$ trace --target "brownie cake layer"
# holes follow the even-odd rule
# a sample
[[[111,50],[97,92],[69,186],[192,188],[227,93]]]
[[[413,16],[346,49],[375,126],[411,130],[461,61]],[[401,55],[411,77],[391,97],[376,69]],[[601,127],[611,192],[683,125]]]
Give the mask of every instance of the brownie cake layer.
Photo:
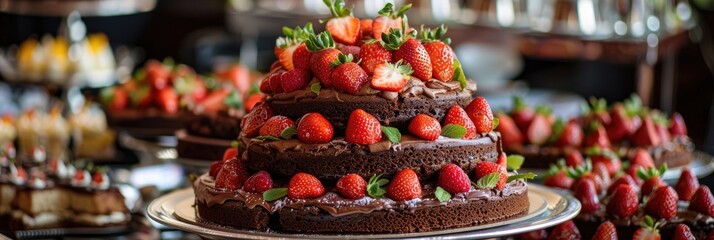
[[[183,128],[185,125],[186,113],[182,112],[174,114],[170,114],[162,112],[157,109],[138,110],[130,109],[119,111],[106,111],[108,125],[118,130],[125,131],[133,135],[140,137],[150,137],[166,135],[171,135],[177,130]]]
[[[230,192],[214,189],[212,177],[203,174],[194,184],[197,214],[201,221],[216,223],[221,225],[245,229],[256,229],[260,230],[271,229],[289,232],[314,233],[396,233],[421,232],[480,225],[510,219],[527,214],[529,207],[526,182],[519,180],[508,183],[503,190],[481,189],[472,189],[465,193],[455,194],[451,200],[440,202],[433,196],[434,188],[429,185],[424,186],[424,197],[408,201],[395,201],[385,198],[376,199],[368,197],[356,200],[344,199],[334,192],[329,192],[319,198],[296,200],[285,198],[272,202],[263,201],[262,194],[250,193],[239,190]]]
[[[223,111],[213,114],[200,114],[190,113],[190,115],[187,119],[185,129],[188,134],[202,137],[227,140],[233,140],[237,139],[240,127],[241,118],[228,111]]]
[[[185,130],[180,130],[175,133],[178,141],[176,148],[179,158],[212,161],[221,160],[226,149],[231,147],[231,140],[217,139],[198,136],[191,135]]]
[[[367,84],[355,95],[344,93],[331,89],[325,89],[316,94],[309,89],[273,95],[267,100],[276,115],[283,115],[293,119],[297,119],[310,112],[319,112],[333,124],[338,134],[343,133],[350,114],[354,109],[361,108],[373,115],[383,124],[405,130],[410,120],[418,114],[423,113],[431,115],[441,121],[452,105],[459,105],[464,107],[472,101],[472,95],[476,89],[475,83],[470,82],[465,89],[461,89],[459,83],[454,81],[446,82],[435,80],[425,82],[411,79],[401,92],[387,92],[373,89]]]
[[[265,170],[276,176],[288,178],[299,172],[309,173],[320,179],[331,181],[335,181],[346,174],[355,173],[368,180],[373,174],[381,174],[388,177],[405,168],[411,168],[423,179],[429,179],[439,171],[444,164],[453,163],[462,167],[465,171],[470,172],[479,161],[496,161],[501,150],[500,134],[492,132],[471,140],[453,139],[441,137],[435,141],[422,140],[412,136],[402,136],[401,143],[393,144],[386,139],[377,143],[369,145],[351,144],[341,139],[336,139],[328,143],[320,144],[310,144],[302,143],[297,140],[265,141],[250,139],[242,139],[248,148],[242,155],[248,169],[253,172]]]

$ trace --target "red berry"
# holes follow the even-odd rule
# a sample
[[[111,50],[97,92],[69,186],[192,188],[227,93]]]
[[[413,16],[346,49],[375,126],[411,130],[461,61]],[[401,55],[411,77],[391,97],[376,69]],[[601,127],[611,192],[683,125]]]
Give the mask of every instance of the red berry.
[[[675,231],[672,239],[675,240],[696,240],[690,229],[687,225],[683,224],[678,224],[675,229]]]
[[[691,199],[688,208],[688,210],[696,212],[713,217],[714,217],[714,211],[712,211],[714,207],[713,202],[714,204],[714,198],[708,186],[700,186],[694,194]]]
[[[331,75],[331,81],[334,88],[338,89],[351,94],[356,94],[362,87],[365,84],[369,81],[369,77],[367,74],[360,66],[353,62],[348,62],[339,65],[333,68]]]
[[[435,140],[440,136],[441,132],[441,127],[437,119],[425,114],[419,114],[412,119],[408,127],[408,131],[412,134],[423,139],[431,141]]]
[[[478,133],[486,133],[490,132],[493,128],[493,115],[490,106],[484,97],[476,97],[465,109],[467,114],[474,124]]]
[[[399,201],[404,201],[413,199],[418,198],[422,196],[422,191],[418,176],[412,169],[406,168],[397,173],[389,184],[387,190],[387,194],[392,200]]]
[[[519,129],[513,119],[508,115],[504,113],[500,112],[495,115],[499,119],[499,123],[496,129],[501,135],[502,143],[504,148],[508,149],[512,149],[519,146],[524,143],[524,138],[523,134]]]
[[[468,176],[461,167],[454,164],[448,164],[441,169],[439,174],[438,185],[448,192],[452,194],[467,192],[470,190],[470,180]]]
[[[580,232],[572,220],[568,221],[560,224],[555,227],[548,237],[548,240],[580,240],[581,238]]]
[[[318,113],[309,113],[302,117],[302,118],[298,124],[297,129],[297,136],[300,141],[308,143],[324,143],[329,142],[332,138],[334,134],[334,130],[332,125],[325,117]]]
[[[211,163],[209,171],[209,176],[216,178],[218,174],[222,167],[223,163],[222,161],[215,161]]]
[[[571,167],[577,167],[583,165],[583,155],[577,150],[572,150],[567,153],[565,157],[566,166]]]
[[[607,195],[611,195],[617,187],[617,186],[622,185],[628,185],[632,186],[635,190],[638,190],[639,186],[635,181],[630,175],[623,175],[610,185],[607,190]]]
[[[348,122],[346,131],[345,136],[345,141],[352,143],[362,144],[366,145],[375,143],[380,141],[382,137],[381,126],[377,118],[373,116],[367,112],[361,109],[355,109],[350,115]]]
[[[627,218],[631,216],[638,210],[639,204],[637,194],[635,190],[632,186],[628,185],[619,185],[614,191],[606,207],[607,213],[612,216],[616,216],[620,218]]]
[[[377,41],[373,41],[363,44],[359,53],[361,60],[360,66],[363,68],[368,75],[373,75],[377,66],[378,65],[386,62],[390,62],[392,58],[392,53],[388,50],[383,47],[381,42]]]
[[[564,189],[571,189],[574,183],[574,181],[572,178],[568,177],[565,171],[561,171],[545,178],[544,181],[544,185],[546,186]]]
[[[273,187],[273,182],[271,177],[269,173],[261,170],[262,171],[257,172],[247,179],[243,189],[245,191],[256,193],[261,193],[270,189]]]
[[[696,177],[689,168],[685,168],[680,176],[680,177],[675,186],[678,195],[680,200],[686,201],[690,201],[695,192],[699,187],[699,183]]]
[[[215,187],[219,189],[236,190],[242,188],[244,184],[248,177],[248,172],[243,162],[235,158],[232,158],[224,161],[222,168],[216,176]]]
[[[283,131],[288,128],[295,126],[295,122],[287,117],[279,115],[275,115],[277,116],[270,117],[260,129],[258,133],[262,136],[271,136],[279,138],[281,137]]]
[[[592,239],[593,240],[618,240],[617,231],[613,223],[609,221],[605,221],[598,227]]]
[[[349,174],[342,177],[337,181],[336,186],[338,192],[344,197],[348,199],[358,199],[363,198],[366,194],[367,183],[360,175],[354,174]]]
[[[446,126],[450,124],[457,124],[467,129],[466,134],[461,138],[466,139],[472,139],[476,137],[477,133],[476,128],[473,122],[468,116],[468,115],[464,109],[457,105],[453,105],[449,110],[444,120],[443,126]]]
[[[574,196],[580,201],[582,205],[581,212],[582,213],[586,214],[594,212],[600,208],[600,204],[598,194],[595,189],[594,182],[588,179],[583,181],[579,181],[575,188]]]
[[[656,219],[664,219],[669,220],[676,216],[677,212],[678,197],[676,191],[670,187],[668,186],[658,188],[651,194],[649,198],[645,204],[645,213],[652,216]]]
[[[284,92],[289,93],[295,91],[304,89],[308,85],[312,78],[310,71],[305,69],[299,69],[297,68],[281,74],[280,75],[280,84],[281,88]]]
[[[499,180],[494,188],[499,189],[503,189],[506,183],[508,177],[507,173],[506,168],[494,162],[481,161],[477,163],[476,167],[474,168],[475,174],[477,180],[482,178],[487,175],[493,173],[499,173]]]
[[[246,114],[241,121],[241,135],[248,137],[253,137],[258,134],[260,129],[267,120],[269,118],[273,116],[273,111],[266,102],[262,102],[255,105],[250,113]]]
[[[298,173],[291,178],[288,187],[288,197],[292,199],[313,199],[321,196],[325,193],[325,189],[321,182],[317,178],[312,175],[305,173]]]

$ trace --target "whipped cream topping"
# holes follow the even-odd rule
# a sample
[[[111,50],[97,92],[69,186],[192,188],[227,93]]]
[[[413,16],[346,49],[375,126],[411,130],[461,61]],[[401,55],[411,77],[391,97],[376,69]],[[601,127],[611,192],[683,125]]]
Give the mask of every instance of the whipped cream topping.
[[[71,185],[74,187],[90,187],[91,181],[91,177],[90,173],[86,170],[77,170],[77,171],[71,181]]]
[[[94,177],[91,184],[92,188],[99,190],[105,190],[109,188],[110,187],[110,183],[109,178],[107,174],[103,172],[98,172],[94,174],[100,174],[101,176],[101,181],[98,182],[93,180],[95,179]]]
[[[57,159],[51,159],[48,164],[48,168],[50,175],[56,176],[56,177],[60,179],[64,179],[74,175],[69,175],[67,167],[64,162],[64,161]]]
[[[47,187],[47,183],[46,180],[39,176],[35,175],[33,175],[30,180],[28,184],[31,188],[38,189],[43,189]]]
[[[11,174],[10,181],[16,185],[24,185],[27,181],[27,175],[26,171],[22,168],[21,167],[19,168],[12,164],[10,166],[10,172]]]

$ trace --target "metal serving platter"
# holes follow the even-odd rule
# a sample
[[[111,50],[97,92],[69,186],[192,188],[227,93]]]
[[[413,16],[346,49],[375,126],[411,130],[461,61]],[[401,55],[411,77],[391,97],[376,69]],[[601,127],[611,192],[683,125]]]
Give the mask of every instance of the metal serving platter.
[[[491,238],[516,234],[549,227],[571,219],[579,213],[581,206],[579,202],[568,193],[550,189],[536,184],[529,184],[529,198],[531,205],[529,213],[525,216],[507,221],[491,224],[478,226],[421,233],[356,235],[314,234],[292,234],[273,231],[255,231],[230,228],[205,223],[197,221],[193,207],[194,197],[192,189],[179,190],[156,199],[147,207],[147,215],[152,219],[167,226],[185,231],[192,232],[207,238],[221,239],[226,238],[257,239],[309,239],[342,238],[346,239],[389,238],[424,238],[459,239]]]

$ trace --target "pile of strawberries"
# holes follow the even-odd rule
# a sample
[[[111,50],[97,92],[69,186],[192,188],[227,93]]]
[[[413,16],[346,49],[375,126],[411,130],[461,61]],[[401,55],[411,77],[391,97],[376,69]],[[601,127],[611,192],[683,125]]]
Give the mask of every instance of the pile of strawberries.
[[[539,106],[535,110],[527,105],[522,98],[515,96],[514,101],[514,106],[510,113],[496,113],[501,122],[497,130],[502,133],[504,148],[513,149],[525,144],[540,145],[551,145],[561,147],[587,147],[598,146],[602,148],[608,148],[615,144],[619,144],[626,141],[637,147],[657,146],[666,142],[671,142],[674,137],[687,135],[687,128],[680,114],[675,113],[669,118],[665,117],[660,111],[648,109],[642,106],[639,97],[635,96],[621,103],[615,103],[608,109],[607,104],[604,99],[591,99],[589,112],[580,117],[574,118],[566,122],[555,118],[546,107]]]
[[[325,32],[315,34],[311,24],[293,29],[283,28],[284,37],[277,38],[275,54],[278,59],[271,68],[271,72],[260,82],[260,90],[265,93],[274,94],[305,89],[315,76],[320,81],[309,88],[332,88],[354,95],[368,82],[372,88],[385,91],[400,91],[407,83],[411,75],[425,82],[433,78],[442,81],[451,81],[455,74],[460,81],[465,81],[457,60],[449,44],[450,40],[443,37],[447,30],[443,25],[435,30],[422,28],[419,34],[408,26],[406,11],[411,7],[411,3],[397,10],[388,2],[374,19],[358,19],[352,15],[351,9],[346,8],[343,0],[325,1],[332,13],[332,18],[326,20]]]
[[[230,191],[241,189],[247,192],[262,193],[266,201],[272,201],[287,196],[292,199],[312,199],[320,197],[326,193],[326,188],[315,176],[305,173],[297,173],[290,179],[287,188],[275,188],[270,174],[265,171],[259,171],[251,175],[246,168],[241,160],[236,157],[238,153],[236,148],[230,148],[225,151],[224,160],[213,162],[210,168],[209,175],[215,178],[215,188]],[[508,159],[502,152],[497,162],[479,162],[474,170],[473,179],[459,166],[452,164],[448,164],[442,167],[438,179],[438,186],[434,195],[441,201],[446,201],[450,199],[452,194],[464,193],[477,188],[502,190],[507,182],[523,178],[533,178],[528,175],[519,175],[509,178],[506,168]],[[374,175],[367,181],[361,176],[353,173],[345,175],[338,180],[335,186],[336,192],[346,199],[360,199],[366,196],[374,198],[379,198],[385,195],[393,200],[404,201],[423,197],[422,185],[416,172],[411,169],[407,168],[400,171],[390,180],[382,178],[378,175]]]
[[[259,102],[241,121],[241,136],[263,140],[281,140],[290,139],[295,136],[303,143],[325,143],[331,141],[335,134],[334,126],[322,115],[316,112],[304,114],[297,122],[287,117],[280,115],[275,115],[271,107],[264,102]],[[494,127],[494,119],[488,102],[482,97],[477,97],[464,109],[457,105],[452,106],[445,117],[442,126],[437,119],[427,114],[420,114],[414,117],[409,124],[408,131],[413,135],[429,141],[435,141],[440,135],[452,138],[471,139],[476,138],[479,133],[484,134],[492,131]],[[395,143],[399,142],[401,135],[398,129],[386,126],[382,126],[377,118],[371,114],[361,109],[355,109],[349,117],[345,134],[345,142],[367,145],[379,142],[384,135],[391,141]]]
[[[100,94],[100,100],[109,111],[121,111],[127,109],[157,109],[169,114],[177,113],[180,109],[189,103],[195,103],[201,106],[206,111],[216,111],[227,106],[248,110],[259,101],[266,97],[256,89],[251,91],[250,71],[242,65],[233,65],[218,70],[214,73],[215,78],[202,77],[195,73],[191,67],[181,64],[174,64],[172,60],[168,59],[161,62],[152,59],[146,62],[143,69],[138,70],[133,78],[120,85],[103,89]]]
[[[554,227],[550,233],[545,229],[538,230],[520,234],[515,238],[521,240],[541,240],[545,239],[552,240],[578,240],[582,239],[603,240],[631,239],[634,240],[660,240],[662,237],[659,232],[660,224],[647,215],[632,236],[618,236],[617,229],[615,225],[610,221],[606,221],[600,224],[593,236],[585,236],[581,235],[580,231],[572,220],[565,222]],[[671,238],[665,238],[663,239],[682,240],[696,240],[695,236],[686,224],[677,224],[674,228]],[[714,237],[714,231],[707,236],[707,239]]]

